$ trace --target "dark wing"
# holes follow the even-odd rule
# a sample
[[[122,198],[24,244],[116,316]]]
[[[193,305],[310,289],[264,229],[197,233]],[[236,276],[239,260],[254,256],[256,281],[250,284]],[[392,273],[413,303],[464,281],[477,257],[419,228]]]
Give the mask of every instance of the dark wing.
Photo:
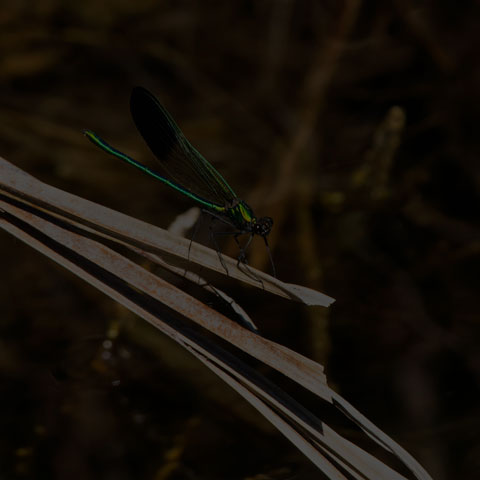
[[[213,203],[223,206],[230,203],[237,198],[232,189],[217,171],[189,142],[168,112],[150,92],[141,87],[135,87],[131,93],[130,108],[133,119],[138,130],[162,167],[167,178],[184,187],[191,192]]]

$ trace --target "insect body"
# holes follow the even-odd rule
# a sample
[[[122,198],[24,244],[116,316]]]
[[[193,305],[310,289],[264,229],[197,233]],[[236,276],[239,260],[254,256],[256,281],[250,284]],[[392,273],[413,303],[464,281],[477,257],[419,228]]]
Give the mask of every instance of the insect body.
[[[96,134],[88,129],[83,132],[90,141],[108,153],[130,164],[192,199],[213,216],[220,219],[234,228],[233,235],[250,234],[249,244],[252,237],[257,234],[263,238],[268,249],[267,237],[273,225],[273,220],[269,217],[257,218],[248,204],[239,198],[217,170],[190,144],[168,112],[151,93],[141,87],[135,87],[132,92],[130,102],[131,114],[138,130],[157,159],[161,168],[160,172],[153,170],[111,146]],[[240,259],[244,261],[244,251]]]

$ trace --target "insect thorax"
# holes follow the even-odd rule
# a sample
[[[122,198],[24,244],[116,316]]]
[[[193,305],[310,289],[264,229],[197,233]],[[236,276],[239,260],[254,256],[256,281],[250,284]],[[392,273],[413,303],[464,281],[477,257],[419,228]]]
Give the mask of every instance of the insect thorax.
[[[265,237],[269,234],[273,224],[273,220],[269,217],[256,218],[250,206],[245,202],[241,200],[237,200],[227,207],[225,212],[236,228],[245,233],[249,232]]]
[[[252,231],[252,225],[256,222],[256,218],[251,207],[242,200],[235,200],[231,205],[227,206],[226,213],[229,218],[235,226],[237,228],[242,231],[248,232]]]

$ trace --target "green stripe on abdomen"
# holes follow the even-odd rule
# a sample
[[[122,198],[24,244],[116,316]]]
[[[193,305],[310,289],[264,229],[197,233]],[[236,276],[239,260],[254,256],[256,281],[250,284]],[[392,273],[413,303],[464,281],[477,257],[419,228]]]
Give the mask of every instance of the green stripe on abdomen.
[[[160,174],[111,146],[91,130],[85,130],[84,133],[91,142],[106,152],[137,168],[143,172],[164,183],[188,197],[206,207],[221,213],[226,211],[225,207],[208,201],[184,188],[180,185],[166,178]]]

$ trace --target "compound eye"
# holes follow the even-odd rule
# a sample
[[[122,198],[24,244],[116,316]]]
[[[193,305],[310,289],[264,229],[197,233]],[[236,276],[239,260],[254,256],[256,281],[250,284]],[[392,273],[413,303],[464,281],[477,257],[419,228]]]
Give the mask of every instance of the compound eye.
[[[264,217],[259,220],[259,221],[256,226],[257,228],[257,233],[262,236],[264,236],[268,235],[271,230],[273,223],[273,219],[270,217]]]

